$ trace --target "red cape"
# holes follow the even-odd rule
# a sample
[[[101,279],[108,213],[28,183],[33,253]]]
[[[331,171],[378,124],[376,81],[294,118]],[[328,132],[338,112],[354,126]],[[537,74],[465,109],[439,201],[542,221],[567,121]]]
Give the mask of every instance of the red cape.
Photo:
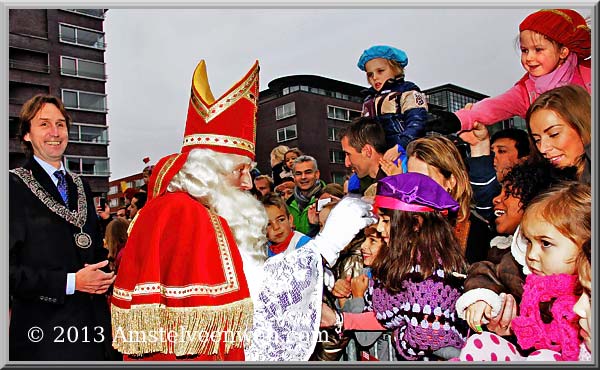
[[[142,209],[135,221],[125,248],[114,287],[112,303],[113,346],[122,353],[137,355],[159,352],[178,355],[217,354],[223,343],[226,354],[232,347],[241,347],[243,338],[239,333],[251,328],[252,324],[253,307],[243,269],[242,260],[231,231],[224,219],[211,212],[199,202],[184,192],[167,193],[152,200]],[[237,334],[224,340],[221,331],[231,331]],[[177,339],[168,339],[169,331],[176,333]],[[208,340],[207,335],[215,335],[221,340]]]

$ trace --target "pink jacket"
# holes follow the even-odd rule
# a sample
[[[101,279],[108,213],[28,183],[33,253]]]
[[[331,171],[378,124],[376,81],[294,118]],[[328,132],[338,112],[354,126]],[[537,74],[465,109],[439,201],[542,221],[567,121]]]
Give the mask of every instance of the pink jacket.
[[[455,113],[461,121],[461,130],[472,130],[475,120],[485,125],[490,125],[515,116],[525,117],[528,109],[531,104],[540,94],[553,88],[567,84],[575,84],[584,87],[587,91],[591,93],[591,68],[582,65],[578,65],[568,82],[549,86],[545,91],[536,91],[534,82],[528,73],[510,89],[501,95],[484,99],[474,104],[470,110],[462,109]]]

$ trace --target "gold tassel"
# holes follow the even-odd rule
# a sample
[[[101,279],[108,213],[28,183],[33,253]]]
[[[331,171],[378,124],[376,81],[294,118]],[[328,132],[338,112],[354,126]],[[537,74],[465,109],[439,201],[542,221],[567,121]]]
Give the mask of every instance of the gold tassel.
[[[233,347],[238,349],[243,343],[246,331],[252,328],[253,306],[250,297],[240,301],[225,305],[208,307],[169,307],[159,304],[134,305],[129,309],[123,309],[111,304],[111,314],[113,341],[113,347],[122,353],[130,355],[139,355],[159,352],[178,356],[191,355],[218,355],[220,342],[225,340],[225,354]]]

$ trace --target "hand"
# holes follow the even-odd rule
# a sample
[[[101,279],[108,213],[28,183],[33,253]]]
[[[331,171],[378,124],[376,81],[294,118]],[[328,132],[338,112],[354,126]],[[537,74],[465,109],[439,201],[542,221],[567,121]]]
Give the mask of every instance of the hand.
[[[352,296],[355,297],[363,297],[365,293],[366,290],[368,289],[369,279],[366,275],[363,274],[359,276],[351,279],[351,284]]]
[[[83,268],[76,272],[75,279],[75,290],[76,290],[92,294],[104,294],[114,282],[116,278],[114,272],[106,273],[100,270],[100,269],[108,265],[108,260],[103,261],[95,264],[88,265],[87,263]]]
[[[327,304],[323,303],[322,303],[322,307],[320,324],[320,328],[324,328],[331,327],[335,325],[337,319],[335,311],[333,311]]]
[[[317,204],[316,202],[309,206],[307,213],[309,223],[315,225],[319,224],[319,220],[318,213],[316,210],[316,206]]]
[[[473,146],[477,145],[485,141],[489,141],[490,136],[487,127],[481,123],[476,121],[474,124],[473,129],[468,131],[462,131],[459,135],[459,137],[470,145]]]
[[[394,146],[386,151],[383,157],[385,159],[389,161],[393,161],[397,159],[400,154],[397,149],[397,145],[394,145]]]
[[[103,211],[101,207],[97,207],[96,211],[99,217],[100,217],[105,220],[109,218],[110,218],[110,208],[108,204],[105,204],[104,210]]]
[[[491,316],[492,307],[484,301],[479,300],[470,305],[465,311],[465,320],[472,329],[477,333],[481,333],[481,329],[482,319],[485,315],[487,323]]]
[[[510,294],[501,293],[500,297],[503,301],[502,307],[499,313],[496,317],[490,318],[490,322],[487,326],[488,330],[492,331],[501,336],[511,335],[512,333],[510,325],[513,318],[517,316],[517,310],[518,306],[516,302],[514,297]]]
[[[331,210],[326,223],[317,236],[313,240],[314,245],[322,256],[326,259],[330,266],[334,265],[340,252],[355,236],[359,231],[365,227],[377,222],[372,211],[373,207],[369,204],[362,200],[354,197],[346,196]]]
[[[379,162],[381,169],[389,176],[403,173],[403,172],[401,167],[394,164],[393,161],[386,160],[385,158],[381,158]]]
[[[340,298],[346,298],[350,296],[351,292],[351,279],[352,279],[351,275],[347,275],[345,279],[339,279],[336,281],[332,290],[332,293],[335,297]]]

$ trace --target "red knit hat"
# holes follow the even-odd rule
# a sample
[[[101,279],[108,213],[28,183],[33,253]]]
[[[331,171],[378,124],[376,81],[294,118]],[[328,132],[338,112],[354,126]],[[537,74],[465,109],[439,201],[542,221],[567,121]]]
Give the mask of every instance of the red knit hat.
[[[519,31],[530,30],[539,33],[560,44],[566,47],[577,55],[580,62],[591,56],[591,30],[588,26],[584,18],[576,11],[569,9],[542,9],[524,18],[519,27]]]

